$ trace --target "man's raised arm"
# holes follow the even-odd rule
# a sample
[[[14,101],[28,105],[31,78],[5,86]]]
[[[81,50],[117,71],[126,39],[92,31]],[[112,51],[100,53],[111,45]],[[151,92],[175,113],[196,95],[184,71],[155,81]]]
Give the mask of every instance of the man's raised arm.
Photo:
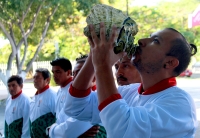
[[[73,88],[77,89],[75,90],[83,91],[88,90],[86,89],[90,88],[91,83],[94,77],[94,69],[92,63],[91,54],[89,54],[88,59],[87,57],[86,61],[78,74],[74,80],[72,84]]]

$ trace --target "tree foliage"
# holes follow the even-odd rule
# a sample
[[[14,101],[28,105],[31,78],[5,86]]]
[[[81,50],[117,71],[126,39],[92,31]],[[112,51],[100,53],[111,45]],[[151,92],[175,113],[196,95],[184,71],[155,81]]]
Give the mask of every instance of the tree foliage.
[[[166,28],[173,28],[177,30],[183,34],[186,38],[188,42],[188,43],[192,43],[197,45],[199,50],[200,48],[200,39],[198,39],[200,36],[200,26],[197,26],[193,28],[188,29],[188,15],[190,14],[196,9],[199,2],[198,0],[190,0],[192,1],[185,0],[181,0],[178,2],[161,2],[158,6],[150,7],[145,6],[141,7],[137,7],[135,6],[130,8],[130,16],[134,19],[135,19],[139,26],[139,32],[136,36],[136,40],[137,40],[142,37],[147,37],[153,32]],[[200,60],[200,51],[198,51],[198,52],[195,56],[196,60]]]
[[[67,25],[72,24],[78,22],[79,18],[77,18],[77,12],[81,12],[83,15],[87,13],[90,8],[93,4],[98,2],[98,0],[94,0],[83,3],[85,1],[77,0],[22,0],[24,1],[16,0],[0,0],[0,24],[1,32],[5,37],[5,38],[9,40],[11,48],[11,52],[8,58],[7,67],[7,71],[10,71],[12,67],[12,62],[16,63],[18,71],[18,74],[27,73],[31,68],[33,61],[35,61],[39,52],[40,52],[45,41],[45,39],[48,30],[55,30],[63,25]],[[7,74],[8,78],[11,74]]]
[[[83,34],[83,28],[86,26],[85,17],[94,3],[101,3],[108,4],[123,11],[125,14],[127,11],[127,3],[128,1],[128,8],[129,16],[133,18],[137,22],[139,26],[139,31],[136,37],[136,41],[143,37],[148,37],[151,33],[164,28],[171,27],[176,29],[182,33],[187,39],[189,43],[195,43],[200,49],[200,39],[198,39],[200,36],[200,26],[188,29],[188,14],[191,14],[197,7],[200,1],[198,0],[180,0],[177,2],[170,2],[162,1],[158,5],[149,7],[150,6],[137,6],[132,4],[132,1],[128,0],[126,1],[116,0],[92,0],[88,1],[84,0],[67,0],[67,2],[64,0],[59,1],[55,0],[50,0],[51,2],[45,0],[40,12],[39,12],[37,21],[35,23],[35,28],[29,36],[28,35],[27,41],[29,44],[27,50],[25,50],[25,41],[23,41],[22,45],[19,51],[21,60],[23,57],[23,52],[27,51],[26,57],[29,59],[24,62],[28,63],[34,56],[35,51],[37,51],[38,45],[41,39],[41,35],[46,21],[46,17],[52,11],[54,6],[60,2],[62,2],[52,18],[51,19],[51,23],[49,25],[49,31],[44,42],[44,46],[40,50],[39,55],[35,57],[35,60],[51,60],[55,58],[55,43],[58,43],[59,49],[59,56],[62,57],[63,56],[73,60],[80,54],[78,53],[86,54],[89,50],[89,46],[87,42],[87,38]],[[13,25],[13,31],[15,35],[16,42],[20,42],[22,39],[22,32],[19,27],[19,24],[14,24],[18,21],[16,17],[21,17],[26,12],[23,10],[27,9],[28,2],[31,0],[25,0],[22,2],[15,0],[3,0],[0,5],[4,2],[8,8],[5,11],[0,13],[1,20],[0,21],[4,23],[3,21],[11,22]],[[37,9],[38,3],[44,0],[33,0],[32,8],[28,12],[26,17],[24,21],[23,27],[26,28],[30,27],[30,24]],[[196,56],[195,55],[196,60],[200,60],[200,51]],[[9,24],[7,24],[6,27],[9,32]]]
[[[59,57],[65,57],[71,60],[75,60],[80,53],[83,54],[87,54],[89,51],[89,46],[86,38],[83,33],[83,29],[86,25],[85,20],[85,18],[81,18],[77,25],[75,24],[68,27],[67,31],[62,27],[61,27],[55,31],[51,31],[51,36],[48,43],[47,42],[44,46],[45,49],[54,49],[55,51],[55,43],[58,43],[59,47]],[[56,58],[54,50],[52,54],[53,56],[54,54],[53,58]],[[44,55],[44,53],[45,52],[41,51],[42,55]],[[53,40],[53,42],[50,41]]]
[[[141,38],[145,37],[149,37],[150,34],[156,31],[169,27],[174,28],[181,32],[187,39],[189,43],[193,43],[200,47],[200,40],[198,39],[200,30],[199,29],[200,27],[196,27],[189,29],[188,26],[188,14],[192,13],[197,6],[199,2],[198,0],[192,0],[188,2],[188,0],[181,0],[178,2],[170,2],[162,1],[158,5],[149,7],[150,6],[140,6],[132,5],[130,0],[128,0],[128,6],[129,16],[135,20],[138,24],[139,28],[139,32],[136,36],[136,41]],[[52,34],[57,34],[55,39],[59,43],[60,51],[59,55],[64,56],[68,58],[73,60],[80,53],[84,54],[88,52],[89,48],[86,37],[83,34],[83,29],[86,25],[85,18],[80,15],[79,17],[80,21],[76,24],[68,24],[68,29],[67,27],[65,33],[63,28],[60,28]],[[101,0],[101,3],[108,4],[123,11],[125,14],[127,9],[126,1],[117,0],[113,1],[107,0]],[[196,60],[200,60],[200,55],[199,53],[195,56]],[[51,44],[54,49],[54,44]],[[55,38],[50,37],[51,40]]]

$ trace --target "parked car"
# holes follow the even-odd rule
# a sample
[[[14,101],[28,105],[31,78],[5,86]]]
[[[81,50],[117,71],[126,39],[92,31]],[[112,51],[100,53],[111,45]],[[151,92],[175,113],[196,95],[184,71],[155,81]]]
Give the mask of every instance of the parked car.
[[[200,72],[200,62],[196,62],[192,67],[192,72],[193,72],[195,73]]]
[[[192,75],[192,71],[188,69],[186,69],[186,70],[182,72],[179,76],[182,77],[186,77],[184,76],[189,77]]]

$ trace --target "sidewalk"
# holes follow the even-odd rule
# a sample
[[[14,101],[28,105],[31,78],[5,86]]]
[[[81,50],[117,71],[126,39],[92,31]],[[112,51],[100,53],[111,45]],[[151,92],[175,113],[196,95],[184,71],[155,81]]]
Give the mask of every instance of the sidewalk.
[[[4,132],[3,133],[4,123],[4,117],[5,105],[0,105],[0,133],[3,134]],[[1,138],[1,135],[0,137]]]

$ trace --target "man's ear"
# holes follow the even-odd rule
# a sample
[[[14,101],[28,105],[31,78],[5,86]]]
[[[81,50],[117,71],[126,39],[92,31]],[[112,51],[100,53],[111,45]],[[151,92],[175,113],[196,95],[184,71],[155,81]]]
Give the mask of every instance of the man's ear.
[[[21,89],[23,89],[23,84],[20,85]]]
[[[46,79],[48,84],[50,84],[51,77],[50,79],[50,77]]]
[[[165,63],[163,67],[167,69],[171,69],[169,68],[173,69],[176,68],[179,64],[179,60],[177,58],[173,57],[169,57]]]
[[[72,70],[67,70],[67,75],[72,75]]]

